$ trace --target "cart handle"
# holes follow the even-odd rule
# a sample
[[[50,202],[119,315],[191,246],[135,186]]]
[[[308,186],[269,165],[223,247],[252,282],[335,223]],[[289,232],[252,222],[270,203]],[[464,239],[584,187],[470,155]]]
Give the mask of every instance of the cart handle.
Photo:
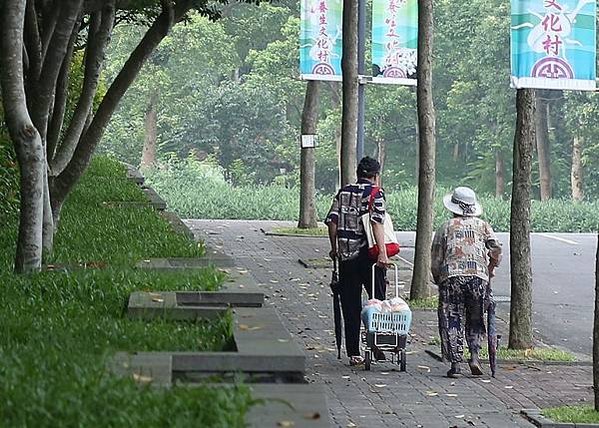
[[[398,274],[399,272],[397,264],[393,262],[389,262],[386,266],[393,266],[395,273],[394,277],[395,279],[395,297],[399,297],[399,290],[400,288],[404,288],[404,285],[400,286],[399,281],[399,276]],[[376,264],[377,263],[373,264],[371,269],[372,273],[372,298],[375,298],[375,272]]]

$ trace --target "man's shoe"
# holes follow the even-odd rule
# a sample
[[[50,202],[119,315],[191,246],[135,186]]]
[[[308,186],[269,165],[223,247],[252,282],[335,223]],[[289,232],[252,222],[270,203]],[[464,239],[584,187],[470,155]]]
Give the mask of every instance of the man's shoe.
[[[451,368],[447,373],[447,377],[450,378],[458,378],[462,377],[461,369],[459,363],[453,363],[451,364]]]
[[[364,364],[364,359],[363,357],[358,355],[359,356],[351,356],[350,359],[350,366],[356,366]]]
[[[478,359],[472,359],[468,361],[468,362],[472,375],[479,376],[483,375],[483,373],[480,362]]]

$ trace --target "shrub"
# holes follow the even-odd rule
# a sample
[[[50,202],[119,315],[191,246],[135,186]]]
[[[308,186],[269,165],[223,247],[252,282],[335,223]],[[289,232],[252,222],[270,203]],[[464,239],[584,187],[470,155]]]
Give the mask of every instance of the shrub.
[[[171,162],[150,172],[147,177],[149,182],[153,185],[172,208],[185,218],[272,220],[297,220],[299,211],[299,188],[278,185],[234,187],[220,175],[208,174],[212,169],[197,161],[191,160],[183,162]],[[536,232],[589,232],[597,230],[599,219],[599,202],[583,202],[577,203],[567,200],[556,199],[546,202],[532,201],[532,230]],[[415,230],[417,215],[417,188],[407,187],[402,189],[387,193],[387,206],[392,218],[396,230]],[[496,231],[508,231],[510,222],[510,202],[493,196],[480,195],[480,200],[483,207],[483,218],[490,222]],[[442,196],[450,190],[438,188],[435,200],[435,227],[439,226],[450,214],[442,206]],[[322,221],[330,206],[333,194],[316,193],[317,214]]]

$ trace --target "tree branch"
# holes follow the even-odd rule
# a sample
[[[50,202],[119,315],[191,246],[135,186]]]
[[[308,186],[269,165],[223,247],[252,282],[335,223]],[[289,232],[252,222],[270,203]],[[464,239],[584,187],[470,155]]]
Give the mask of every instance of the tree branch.
[[[41,135],[43,142],[46,138],[49,112],[59,73],[67,51],[70,37],[82,7],[83,0],[65,0],[60,12],[59,17],[48,48],[48,52],[44,60],[39,80],[36,82],[35,100],[31,99],[29,101],[31,113],[33,121]]]
[[[41,36],[41,56],[43,62],[47,54],[48,47],[50,43],[52,36],[56,27],[57,21],[59,14],[59,7],[51,8],[45,10],[44,19],[42,23],[43,25],[43,30]]]
[[[73,29],[65,57],[62,64],[58,79],[54,99],[54,105],[49,124],[48,130],[46,151],[48,161],[53,158],[62,130],[68,96],[68,80],[71,67],[75,43],[78,37],[80,25],[80,20]]]
[[[69,162],[81,137],[87,118],[91,110],[105,56],[106,48],[109,42],[112,31],[115,15],[114,0],[109,2],[101,12],[93,12],[91,21],[85,59],[85,68],[83,86],[78,102],[64,139],[55,156],[50,162],[50,169],[53,176],[60,174]]]
[[[108,122],[118,105],[121,99],[136,77],[145,62],[160,42],[168,33],[172,24],[173,20],[177,21],[187,13],[191,7],[191,0],[185,0],[177,3],[174,9],[174,15],[168,8],[159,15],[132,53],[111,85],[103,99],[88,129],[82,136],[69,163],[62,173],[54,180],[51,192],[54,209],[62,204],[70,191],[79,179],[88,165],[92,155],[104,132]]]
[[[24,42],[27,51],[28,63],[28,77],[27,81],[30,83],[38,80],[41,72],[42,62],[42,48],[36,9],[34,1],[26,1],[25,28]]]

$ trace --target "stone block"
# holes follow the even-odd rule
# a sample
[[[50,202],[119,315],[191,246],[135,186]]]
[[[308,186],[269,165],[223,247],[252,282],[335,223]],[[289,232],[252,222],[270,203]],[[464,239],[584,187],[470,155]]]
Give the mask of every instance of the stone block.
[[[321,428],[330,427],[326,394],[322,386],[313,384],[298,385],[262,384],[251,384],[252,397],[263,402],[252,407],[247,417],[247,422],[250,427],[263,428],[290,426],[297,428]]]

